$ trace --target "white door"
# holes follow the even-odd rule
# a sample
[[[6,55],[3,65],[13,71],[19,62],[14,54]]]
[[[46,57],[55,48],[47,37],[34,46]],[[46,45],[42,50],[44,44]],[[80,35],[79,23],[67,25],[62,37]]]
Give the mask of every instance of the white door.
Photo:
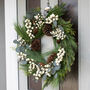
[[[11,50],[11,47],[14,46],[13,43],[12,43],[15,38],[17,38],[17,36],[15,32],[14,33],[14,29],[13,25],[15,21],[16,23],[17,19],[21,21],[20,22],[23,20],[19,18],[22,18],[26,13],[26,0],[18,0],[18,3],[17,0],[5,0],[4,7],[5,5],[5,32],[6,53],[6,83],[7,90],[28,90],[28,88],[27,77],[22,74],[22,72],[21,71],[19,75],[21,75],[19,79],[18,78],[18,70],[17,57],[15,52]],[[78,24],[79,28],[78,32],[79,31],[78,35],[79,41],[79,75],[78,73],[79,78],[79,82],[78,87],[79,85],[79,90],[89,90],[90,88],[89,84],[90,82],[90,69],[89,71],[90,67],[90,62],[89,58],[90,54],[90,39],[89,41],[90,37],[90,0],[78,0],[78,14],[79,18],[78,19],[79,23]],[[53,4],[59,2],[57,1],[53,2],[55,1],[50,0],[51,4],[52,3],[51,5],[55,5]],[[76,1],[74,0],[64,0],[65,2],[70,3],[71,1]],[[60,87],[64,87],[67,84],[65,84]],[[77,4],[75,2],[73,3]],[[77,11],[76,8],[75,11]],[[16,11],[19,10],[19,12]],[[62,90],[64,88],[60,89]],[[75,17],[74,19],[76,20]],[[50,90],[52,90],[51,88]],[[42,3],[42,0],[41,1]],[[72,10],[72,7],[71,8]]]

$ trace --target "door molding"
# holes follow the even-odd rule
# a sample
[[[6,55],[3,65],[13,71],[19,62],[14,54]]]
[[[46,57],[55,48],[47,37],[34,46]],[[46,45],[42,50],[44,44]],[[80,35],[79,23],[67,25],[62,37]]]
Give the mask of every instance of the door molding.
[[[13,48],[10,47],[14,47],[17,46],[13,44],[13,40],[17,38],[17,37],[16,33],[14,29],[14,25],[13,25],[16,21],[17,23],[17,1],[15,0],[4,0],[4,4],[5,14],[5,41],[6,45],[5,43],[6,53],[6,86],[7,90],[18,90],[18,71],[17,60],[17,56],[15,51],[11,49]]]

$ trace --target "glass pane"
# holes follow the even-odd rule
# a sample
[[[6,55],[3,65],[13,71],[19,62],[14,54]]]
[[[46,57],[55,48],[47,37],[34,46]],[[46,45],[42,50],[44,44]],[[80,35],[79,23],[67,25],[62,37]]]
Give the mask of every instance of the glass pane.
[[[40,7],[40,0],[26,0],[26,9],[27,13],[30,12],[30,9]]]

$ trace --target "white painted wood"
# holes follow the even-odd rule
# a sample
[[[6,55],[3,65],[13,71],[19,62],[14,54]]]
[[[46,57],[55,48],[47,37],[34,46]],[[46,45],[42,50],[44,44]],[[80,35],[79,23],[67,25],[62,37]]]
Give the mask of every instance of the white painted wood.
[[[53,38],[48,36],[44,35],[41,40],[41,41],[42,50],[41,48],[42,52],[43,53],[50,51],[54,49]],[[59,85],[56,87],[52,87],[52,85],[50,85],[43,90],[59,90]],[[42,86],[44,83],[44,81],[42,81]],[[47,58],[48,57],[44,58],[47,59]]]
[[[42,49],[42,53],[52,50],[54,47],[53,41],[52,37],[45,36],[41,39]],[[45,7],[47,7],[47,0],[41,0],[41,11],[43,14]],[[53,85],[50,85],[43,90],[59,90],[59,84],[58,86],[54,88],[54,87],[51,86]],[[58,4],[58,0],[52,0],[54,1],[50,0],[50,6],[53,7]],[[42,82],[42,86],[44,84],[43,80]]]
[[[21,26],[23,24],[23,20],[24,18],[22,17],[26,16],[26,0],[18,0],[18,22]],[[19,89],[22,90],[27,90],[28,85],[27,87],[28,84],[27,83],[27,77],[22,70],[19,70]]]
[[[17,45],[13,44],[13,41],[16,37],[17,39],[17,37],[16,33],[14,29],[14,25],[12,25],[16,22],[17,18],[16,2],[16,0],[4,0],[5,2],[5,8],[4,6],[5,10],[5,35],[6,43],[5,41],[6,45],[6,86],[7,90],[18,90],[18,75],[17,60],[17,56],[15,51],[11,49],[13,48],[10,47],[14,47]]]
[[[54,49],[53,38],[48,36],[44,35],[41,40],[41,41],[42,50],[41,48],[42,52],[43,53],[50,51]],[[43,90],[59,90],[59,85],[56,87],[52,87],[52,85],[50,85]],[[42,87],[44,83],[44,82],[43,80],[42,83]],[[47,57],[44,58],[47,59]]]
[[[44,35],[41,40],[41,44],[42,48],[41,51],[42,49],[42,53],[44,53],[50,51],[54,49],[53,38],[49,36]]]
[[[79,25],[78,23],[79,27],[79,33],[78,31],[79,39],[79,90],[90,90],[90,84],[89,86],[90,82],[90,0],[78,0],[78,5],[79,9],[78,7],[79,19],[78,17],[79,21]]]
[[[44,35],[41,40],[42,52],[43,53],[50,51],[54,49],[53,38],[48,36]],[[52,85],[50,85],[43,90],[59,90],[59,85],[56,87],[52,87]],[[42,81],[42,86],[44,83],[44,81]],[[45,57],[45,59],[46,59],[46,58]]]
[[[4,0],[0,0],[0,90],[6,90],[6,61],[5,48],[5,27],[4,18],[5,20],[4,13]]]

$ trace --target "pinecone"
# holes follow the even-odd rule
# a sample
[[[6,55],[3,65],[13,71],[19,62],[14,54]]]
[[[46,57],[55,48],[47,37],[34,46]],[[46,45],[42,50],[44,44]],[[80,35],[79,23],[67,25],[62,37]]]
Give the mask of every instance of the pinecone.
[[[55,53],[54,53],[48,57],[47,63],[49,63],[54,60],[57,54]]]
[[[50,33],[52,30],[52,25],[50,24],[45,24],[43,28],[43,33],[48,36],[51,36],[51,33]]]
[[[41,65],[39,66],[44,66],[46,64],[42,63],[38,63]]]
[[[35,20],[32,20],[32,23],[35,24]]]
[[[35,36],[38,32],[38,29],[36,27],[33,31],[33,33]]]
[[[34,51],[40,51],[41,49],[41,43],[39,39],[35,39],[32,43],[31,45],[31,49]]]
[[[57,40],[57,43],[60,43],[60,40]]]

